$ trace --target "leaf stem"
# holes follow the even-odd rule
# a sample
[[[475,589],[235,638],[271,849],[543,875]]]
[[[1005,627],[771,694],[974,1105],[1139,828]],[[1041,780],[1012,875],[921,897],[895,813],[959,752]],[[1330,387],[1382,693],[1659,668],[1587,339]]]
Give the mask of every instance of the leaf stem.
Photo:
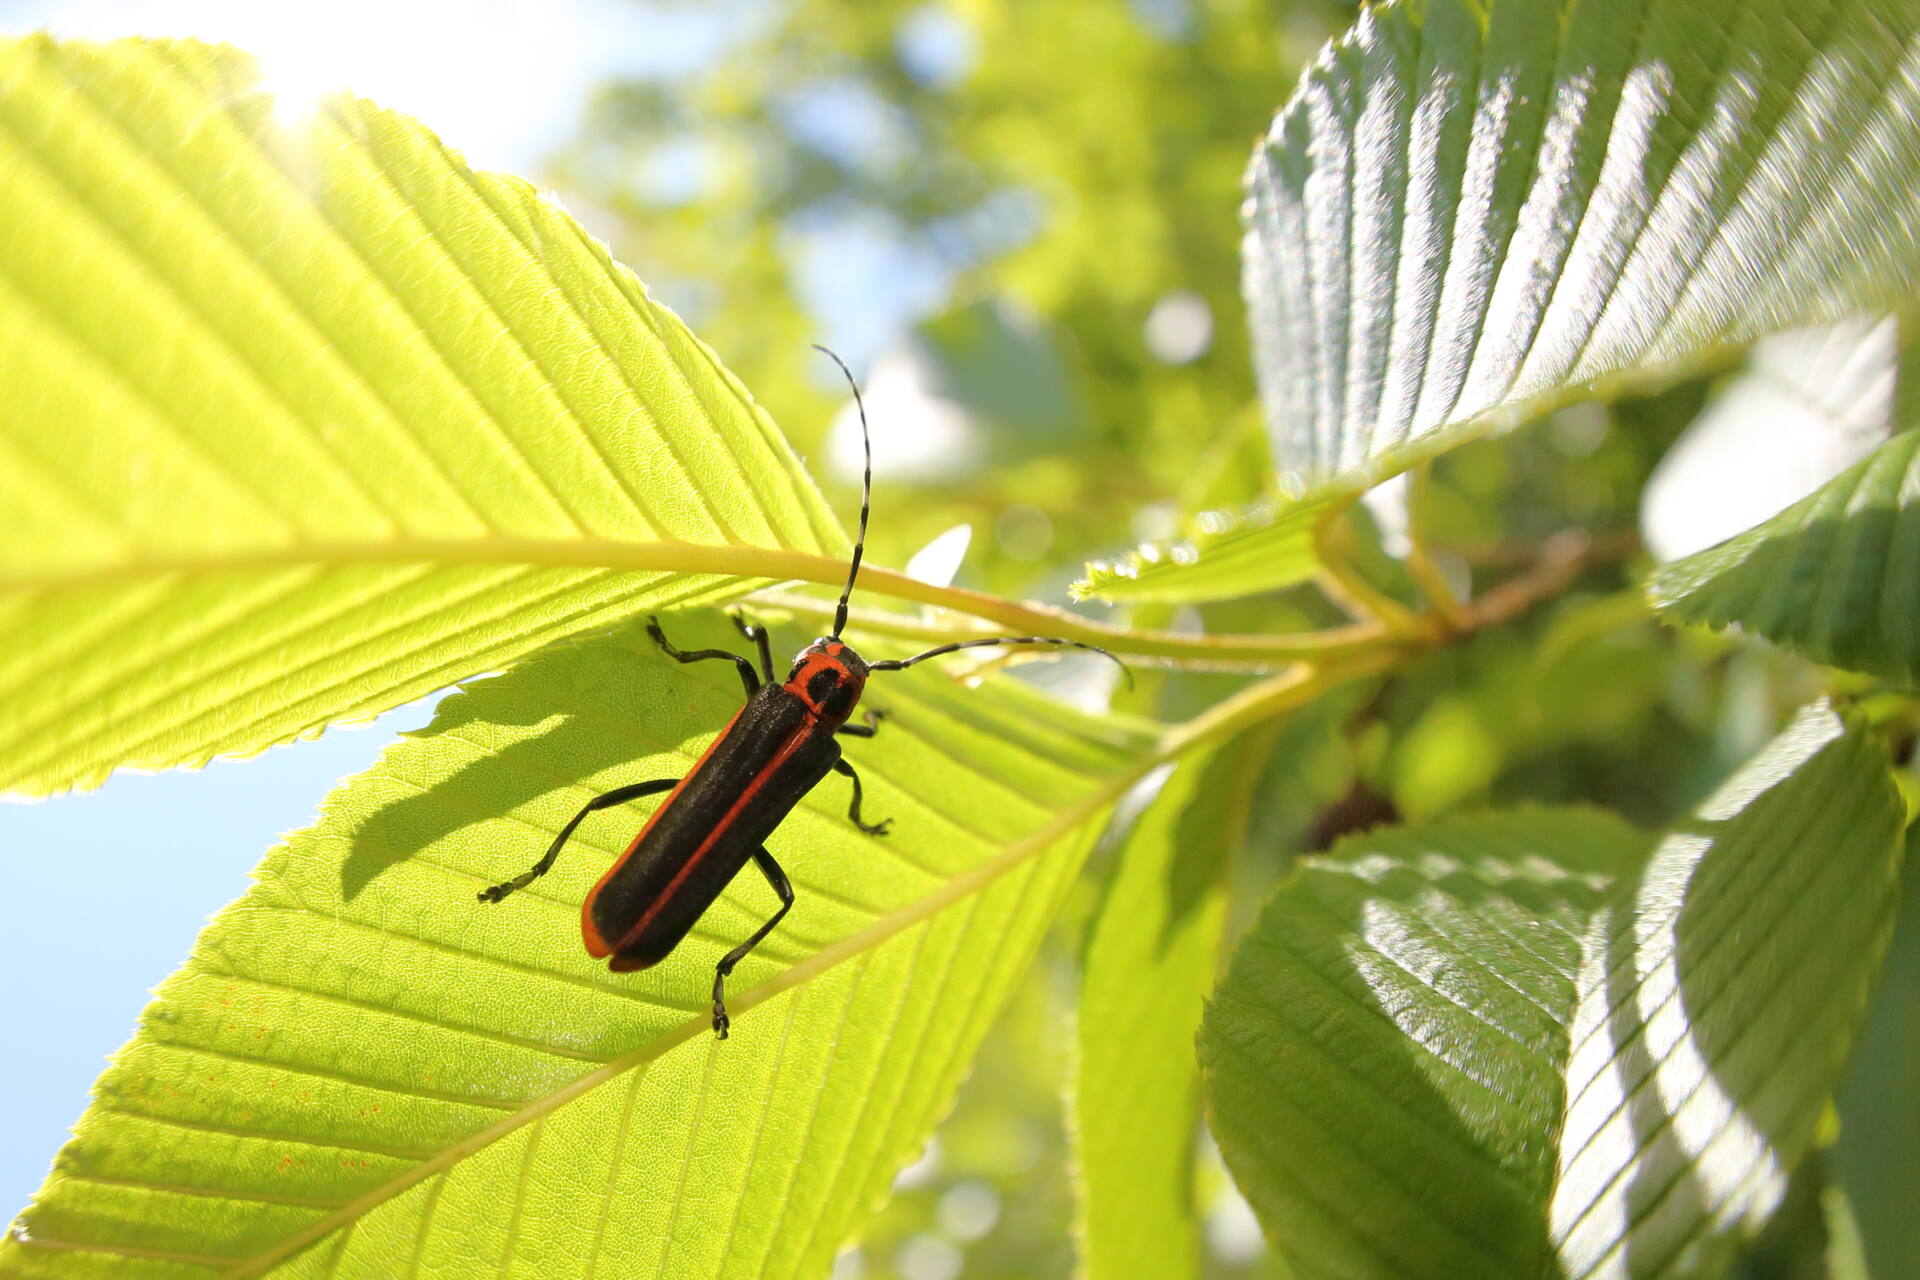
[[[1028,630],[1073,639],[1085,639],[1116,651],[1166,657],[1166,665],[1188,670],[1244,671],[1250,666],[1265,666],[1369,650],[1392,638],[1376,624],[1359,624],[1304,633],[1200,636],[1166,631],[1115,628],[1042,605],[1001,601],[1010,607],[1005,626],[984,625],[966,620],[979,616],[950,605],[935,606],[948,612],[947,618],[856,607],[849,612],[851,630],[927,643],[998,636],[1020,627],[1024,613]],[[833,616],[833,602],[774,588],[754,594],[752,601],[798,615],[824,618]],[[1198,648],[1195,642],[1221,642],[1219,647]]]
[[[1115,652],[1170,659],[1173,664],[1193,669],[1240,670],[1344,653],[1368,651],[1393,642],[1393,633],[1375,621],[1302,633],[1197,635],[1170,631],[1138,630],[1096,622],[1055,606],[1015,602],[962,588],[933,586],[892,570],[862,567],[861,586],[902,599],[943,607],[994,623],[1002,630],[1020,634],[1043,634],[1095,644]]]
[[[1635,550],[1640,543],[1632,529],[1596,537],[1582,530],[1565,530],[1545,540],[1532,567],[1460,608],[1453,631],[1438,632],[1427,619],[1420,622],[1418,634],[1362,651],[1354,651],[1299,664],[1286,672],[1248,686],[1189,720],[1169,728],[1163,736],[1156,763],[1296,707],[1349,680],[1389,671],[1414,657],[1441,647],[1464,635],[1508,622],[1542,601],[1562,593],[1588,566]]]
[[[1345,506],[1325,516],[1314,529],[1315,552],[1321,567],[1317,580],[1324,593],[1357,619],[1372,619],[1389,634],[1407,636],[1426,634],[1431,628],[1417,614],[1379,589],[1355,569],[1339,544],[1344,526],[1341,522]]]
[[[1641,546],[1636,530],[1627,529],[1596,535],[1575,528],[1558,532],[1542,542],[1533,566],[1462,606],[1456,620],[1462,632],[1471,632],[1503,624],[1543,600],[1562,593],[1588,566],[1629,554]]]
[[[524,566],[706,575],[744,579],[752,584],[802,582],[838,587],[846,580],[844,559],[798,550],[661,541],[633,542],[591,538],[558,540],[488,537],[469,540],[396,539],[364,543],[306,542],[238,551],[163,557],[146,557],[33,571],[0,571],[0,598],[11,592],[62,592],[135,579],[288,569],[336,568],[381,564],[436,564],[450,566]],[[969,589],[929,584],[897,571],[863,562],[858,577],[858,590],[949,609],[996,625],[978,634],[1045,634],[1092,644],[1115,652],[1168,660],[1169,664],[1197,670],[1259,671],[1306,658],[1367,650],[1393,638],[1376,622],[1295,634],[1198,635],[1166,631],[1143,631],[1097,622],[1053,606],[1017,602]],[[880,624],[880,614],[862,610],[878,630],[915,624],[901,618]]]
[[[404,563],[458,566],[521,566],[710,575],[764,583],[805,582],[838,587],[845,579],[845,561],[808,551],[659,541],[631,542],[587,538],[556,540],[493,537],[469,540],[396,539],[369,543],[303,542],[280,547],[166,557],[145,557],[24,572],[0,570],[0,597],[12,592],[63,592],[134,579],[285,569]],[[864,591],[953,611],[992,624],[993,629],[943,627],[907,616],[862,609],[856,614],[870,631],[913,637],[970,638],[977,634],[1045,634],[1089,643],[1123,654],[1162,659],[1169,665],[1193,670],[1257,671],[1302,661],[1336,662],[1350,656],[1404,653],[1407,645],[1432,644],[1442,635],[1438,618],[1413,612],[1370,586],[1341,561],[1341,581],[1366,601],[1373,620],[1302,633],[1207,635],[1132,629],[1094,621],[1055,606],[1016,602],[982,592],[922,582],[898,571],[863,563],[858,582]],[[1457,624],[1467,631],[1489,623],[1531,576],[1524,574],[1462,609]],[[1563,534],[1548,543],[1535,575],[1548,570],[1568,553]],[[780,606],[803,610],[805,598],[781,592]]]
[[[1424,462],[1411,470],[1408,476],[1407,509],[1409,548],[1404,562],[1409,574],[1427,597],[1439,622],[1449,631],[1457,629],[1461,603],[1444,574],[1433,559],[1426,533],[1432,462]]]

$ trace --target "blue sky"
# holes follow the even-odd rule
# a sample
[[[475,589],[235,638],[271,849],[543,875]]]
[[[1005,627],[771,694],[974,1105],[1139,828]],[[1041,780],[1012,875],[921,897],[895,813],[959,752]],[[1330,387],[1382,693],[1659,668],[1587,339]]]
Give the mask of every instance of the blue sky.
[[[48,29],[63,35],[102,39],[132,34],[190,36],[233,43],[258,57],[270,87],[292,104],[341,86],[421,118],[479,168],[529,172],[544,149],[563,136],[577,117],[585,90],[608,72],[669,72],[709,58],[729,39],[727,31],[699,6],[669,5],[654,9],[631,0],[549,0],[537,5],[499,0],[332,0],[321,6],[238,0],[0,0],[0,32]]]
[[[0,971],[9,974],[8,1052],[0,1055],[0,1220],[24,1206],[81,1110],[106,1057],[128,1038],[151,989],[183,962],[204,920],[246,890],[251,869],[282,835],[306,825],[335,781],[367,769],[399,731],[425,724],[431,704],[414,704],[357,729],[329,731],[322,739],[275,748],[250,761],[218,761],[203,770],[112,777],[100,790],[28,804],[0,804],[0,855],[6,867],[7,893],[0,915]]]
[[[0,1059],[0,1222],[26,1203],[76,1118],[107,1055],[127,1039],[152,987],[180,965],[205,919],[246,890],[249,871],[282,834],[304,826],[335,781],[369,767],[398,731],[426,723],[430,704],[415,704],[365,727],[271,750],[252,762],[220,761],[202,771],[116,777],[98,791],[31,804],[0,804],[0,851],[8,876],[0,917],[0,971],[9,974],[8,1050]],[[0,0],[0,33],[42,29],[98,39],[131,34],[192,35],[239,44],[260,56],[267,76],[283,94],[308,97],[339,83],[421,117],[477,166],[532,174],[541,153],[567,135],[594,80],[613,72],[667,71],[712,55],[726,35],[692,6],[655,14],[623,0],[551,0],[539,6],[467,0],[336,0],[320,8],[245,0]]]

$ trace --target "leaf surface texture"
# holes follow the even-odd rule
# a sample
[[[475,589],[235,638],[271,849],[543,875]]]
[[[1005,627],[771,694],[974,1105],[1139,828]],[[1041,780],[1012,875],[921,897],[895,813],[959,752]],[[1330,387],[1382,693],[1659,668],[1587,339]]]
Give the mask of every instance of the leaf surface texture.
[[[197,764],[363,718],[529,652],[551,638],[646,609],[721,598],[843,551],[848,540],[773,424],[707,349],[566,213],[519,179],[472,171],[417,122],[353,98],[333,97],[303,121],[282,122],[241,54],[186,41],[60,42],[38,37],[0,41],[0,510],[0,701],[0,790],[36,793],[97,784],[113,767]]]
[[[1618,821],[1591,811],[1526,810],[1365,834],[1304,868],[1268,905],[1212,1000],[1199,1039],[1212,1125],[1230,1167],[1273,1240],[1303,1277],[1712,1277],[1773,1211],[1838,1081],[1892,922],[1904,810],[1878,748],[1817,705],[1653,847]]]
[[[1248,173],[1243,277],[1268,428],[1282,474],[1300,491],[1364,487],[1470,436],[1534,416],[1548,406],[1777,329],[1885,307],[1920,281],[1920,11],[1904,0],[1436,0],[1373,6],[1315,62],[1255,153]]]
[[[1807,498],[1746,533],[1662,568],[1647,585],[1654,606],[1670,619],[1722,628],[1735,624],[1816,661],[1876,673],[1909,687],[1920,681],[1920,432],[1909,431],[1892,439]]]

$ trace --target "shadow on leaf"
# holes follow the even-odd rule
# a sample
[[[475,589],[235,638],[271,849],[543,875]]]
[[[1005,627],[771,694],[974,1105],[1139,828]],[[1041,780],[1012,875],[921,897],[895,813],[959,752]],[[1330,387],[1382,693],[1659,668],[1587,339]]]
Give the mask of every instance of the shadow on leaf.
[[[680,775],[693,755],[691,744],[718,731],[741,704],[741,684],[725,663],[675,664],[660,654],[637,619],[615,630],[555,644],[518,664],[510,673],[473,682],[442,702],[429,726],[412,735],[467,759],[427,788],[389,801],[359,822],[340,870],[342,899],[351,902],[390,867],[478,823],[489,822],[502,834],[498,856],[502,880],[536,862],[560,826],[592,796],[634,781]],[[673,635],[688,647],[734,647],[740,638],[719,613],[673,615]],[[617,830],[624,845],[658,801],[649,799],[599,816],[606,829],[590,818],[575,842]],[[554,794],[539,818],[512,824],[495,822]],[[593,857],[593,850],[569,848],[575,857]]]

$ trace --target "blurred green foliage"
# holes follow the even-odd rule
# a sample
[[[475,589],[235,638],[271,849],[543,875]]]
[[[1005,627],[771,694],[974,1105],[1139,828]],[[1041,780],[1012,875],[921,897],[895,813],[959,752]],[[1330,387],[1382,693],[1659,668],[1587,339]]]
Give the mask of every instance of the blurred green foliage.
[[[844,394],[807,343],[839,343],[859,368],[908,343],[936,365],[942,388],[974,414],[988,464],[938,485],[939,502],[904,501],[897,476],[881,474],[876,554],[893,564],[949,523],[970,519],[977,529],[967,579],[990,589],[1033,589],[1037,565],[1059,568],[1165,530],[1166,511],[1195,477],[1195,454],[1260,443],[1251,419],[1252,378],[1238,292],[1239,182],[1250,148],[1315,47],[1352,17],[1352,6],[1319,0],[1071,1],[1016,5],[810,0],[781,4],[723,3],[731,48],[683,80],[610,84],[598,90],[583,136],[557,158],[553,179],[570,199],[617,219],[616,251],[695,326],[777,416],[803,452],[817,453],[830,411]],[[1244,479],[1202,497],[1213,505],[1245,501]],[[1051,533],[1020,536],[1036,510]],[[1155,355],[1148,328],[1176,331]]]
[[[837,343],[868,380],[880,451],[872,554],[892,565],[954,523],[975,527],[960,583],[1059,603],[1082,560],[1175,532],[1192,513],[1272,496],[1239,292],[1240,181],[1249,151],[1322,41],[1351,21],[1356,6],[1327,0],[1057,0],[1041,4],[729,0],[726,51],[679,78],[600,85],[581,135],[555,157],[551,179],[774,412],[803,455],[831,457],[827,428],[844,392],[807,344]],[[1559,410],[1531,429],[1457,449],[1431,466],[1424,521],[1444,573],[1481,585],[1520,570],[1540,540],[1573,528],[1630,549],[1587,573],[1555,604],[1297,714],[1282,733],[1251,818],[1256,833],[1234,895],[1235,934],[1298,855],[1371,824],[1516,801],[1597,803],[1649,827],[1682,815],[1827,681],[1802,662],[1655,625],[1637,591],[1648,562],[1630,548],[1647,477],[1726,372],[1720,363],[1660,393]],[[1070,964],[1092,889],[1061,925],[1053,959],[1001,1020],[939,1140],[835,1273],[842,1280],[934,1280],[1067,1274],[1071,1202],[1058,1096],[1067,1071]],[[885,465],[890,424],[874,376],[892,360],[913,364],[926,390],[961,407],[973,425],[969,449],[934,468]],[[1181,610],[1159,604],[1085,608],[1154,627],[1192,623],[1213,631],[1291,631],[1341,620],[1317,591],[1300,589]],[[1210,1275],[1282,1276],[1213,1163]],[[1217,702],[1244,677],[1145,672],[1128,706],[1176,718]],[[1348,520],[1351,559],[1374,581],[1416,599],[1394,551],[1392,504]],[[816,465],[850,511],[854,476]]]

